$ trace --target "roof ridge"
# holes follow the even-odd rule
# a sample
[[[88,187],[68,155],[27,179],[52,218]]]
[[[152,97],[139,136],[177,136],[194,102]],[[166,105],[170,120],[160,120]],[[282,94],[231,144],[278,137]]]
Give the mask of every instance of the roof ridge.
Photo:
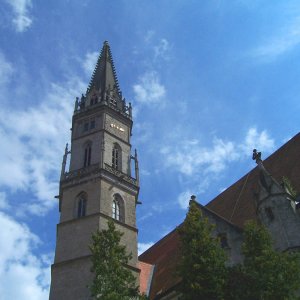
[[[209,208],[201,204],[194,200],[191,201],[194,201],[196,205],[200,207],[200,209],[203,209],[216,216],[230,225],[240,230],[244,230],[242,228],[233,223],[229,220],[225,218]]]
[[[171,231],[164,236],[156,242],[150,247],[141,254],[138,256],[138,260],[144,262],[146,261],[140,260],[140,258],[143,259],[142,256],[146,255],[146,253],[153,249],[155,247],[161,244],[162,244],[162,242],[172,234],[174,234],[177,230],[183,223],[184,222],[182,222]],[[146,263],[148,263],[147,261]]]

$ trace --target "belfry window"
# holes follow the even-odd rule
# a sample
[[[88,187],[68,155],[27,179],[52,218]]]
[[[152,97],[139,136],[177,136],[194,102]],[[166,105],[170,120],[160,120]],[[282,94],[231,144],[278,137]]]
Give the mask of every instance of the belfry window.
[[[85,147],[84,152],[84,167],[86,167],[90,165],[91,163],[91,154],[92,148],[90,144],[89,144]]]
[[[83,132],[84,132],[88,131],[89,127],[89,123],[87,122],[84,123]]]
[[[90,129],[94,129],[95,127],[95,120],[92,120],[90,123]]]
[[[117,105],[117,102],[115,98],[114,97],[110,97],[110,104],[111,104],[115,106]]]
[[[121,154],[122,156],[121,148],[118,144],[114,144],[114,146],[112,150],[112,167],[117,170],[121,170],[122,168],[121,164],[122,160]]]
[[[78,201],[77,212],[77,218],[82,217],[86,215],[86,204],[87,202],[85,198],[84,197],[80,197]]]
[[[124,202],[122,198],[119,194],[115,194],[113,197],[112,206],[112,218],[121,222],[125,222],[125,215],[124,206]]]
[[[118,201],[117,202],[114,198],[112,208],[112,217],[117,220],[120,220],[120,207]]]

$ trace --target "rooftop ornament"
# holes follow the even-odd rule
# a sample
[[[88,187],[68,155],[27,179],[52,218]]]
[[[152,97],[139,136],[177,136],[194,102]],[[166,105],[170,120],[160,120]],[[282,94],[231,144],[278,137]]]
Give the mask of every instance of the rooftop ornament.
[[[261,163],[262,163],[261,154],[261,152],[257,152],[257,149],[253,149],[253,152],[252,159],[255,160],[258,165]]]

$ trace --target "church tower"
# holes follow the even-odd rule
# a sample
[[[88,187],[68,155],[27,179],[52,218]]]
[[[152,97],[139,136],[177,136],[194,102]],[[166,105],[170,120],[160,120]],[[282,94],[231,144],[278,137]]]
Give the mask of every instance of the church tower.
[[[104,43],[89,85],[86,94],[76,99],[72,121],[71,150],[66,146],[62,167],[60,182],[59,201],[60,220],[57,226],[57,234],[54,264],[52,265],[51,276],[50,300],[77,300],[90,299],[90,293],[87,286],[92,280],[89,245],[91,244],[91,236],[97,229],[102,230],[107,228],[107,221],[111,219],[115,221],[116,229],[124,233],[121,241],[127,248],[128,253],[132,252],[132,258],[128,266],[138,277],[137,258],[137,244],[136,207],[139,189],[139,175],[137,153],[131,154],[132,111],[131,104],[127,104],[120,91],[108,41]],[[64,170],[68,160],[70,162],[69,171]],[[134,168],[134,176],[131,174]]]

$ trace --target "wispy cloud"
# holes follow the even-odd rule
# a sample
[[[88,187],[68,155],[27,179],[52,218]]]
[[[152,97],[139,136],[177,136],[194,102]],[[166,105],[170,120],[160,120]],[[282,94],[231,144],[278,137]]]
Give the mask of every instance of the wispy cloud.
[[[180,208],[185,209],[188,207],[190,199],[191,199],[191,195],[193,195],[191,191],[190,190],[186,190],[188,191],[181,192],[178,197],[177,200],[179,204]]]
[[[157,45],[154,46],[154,58],[156,59],[161,58],[167,60],[169,59],[170,45],[167,39],[163,38],[162,38]]]
[[[11,113],[11,107],[3,105],[0,114],[0,128],[1,150],[0,162],[1,166],[0,173],[0,187],[7,188],[11,191],[15,191],[19,190],[32,192],[35,196],[29,200],[24,205],[20,202],[17,210],[26,210],[36,214],[41,214],[45,213],[54,206],[55,202],[53,198],[58,193],[58,178],[62,155],[65,143],[69,138],[68,133],[69,131],[73,105],[70,99],[74,99],[83,89],[85,85],[77,78],[71,78],[69,82],[64,82],[62,86],[55,84],[51,84],[51,89],[38,99],[39,106],[29,107],[24,110],[17,107],[14,108],[14,113]],[[6,73],[2,71],[2,76],[6,81],[13,68],[12,64],[7,62],[6,64],[2,61],[2,65],[8,65]],[[5,98],[5,94],[1,94],[1,96]]]
[[[264,130],[260,132],[255,128],[250,128],[247,133],[247,134],[243,143],[239,145],[239,148],[243,150],[244,151],[244,155],[249,155],[250,152],[255,148],[259,149],[264,152],[269,153],[274,150],[275,146],[275,141],[271,138],[266,130]]]
[[[148,30],[145,35],[144,38],[144,39],[147,44],[150,43],[155,34],[155,31],[153,30]]]
[[[9,208],[9,206],[6,195],[4,192],[0,192],[0,210],[4,210]]]
[[[82,65],[85,72],[88,76],[91,76],[92,72],[94,71],[95,67],[99,54],[99,52],[95,52],[97,51],[93,52],[90,52],[86,53],[85,59],[82,61]]]
[[[283,26],[278,33],[272,36],[268,37],[264,43],[256,48],[252,51],[252,55],[256,58],[263,59],[261,60],[268,61],[273,60],[280,56],[285,54],[290,51],[296,48],[300,43],[300,17],[298,17],[287,25]]]
[[[40,242],[39,238],[31,232],[27,226],[18,222],[4,213],[0,212],[0,227],[5,229],[0,231],[0,293],[2,299],[29,299],[36,300],[47,299],[49,294],[50,274],[50,259],[48,256],[40,255],[39,257],[34,254],[34,251]]]
[[[17,32],[23,32],[27,30],[31,25],[32,23],[32,19],[29,13],[29,11],[32,6],[32,1],[30,0],[6,0],[7,3],[11,6],[14,16],[12,20],[14,25]]]
[[[135,96],[135,101],[141,105],[165,104],[166,90],[165,85],[161,81],[159,74],[157,71],[162,65],[163,61],[169,60],[170,56],[170,49],[171,49],[169,41],[164,38],[160,38],[158,41],[155,37],[155,33],[153,30],[149,30],[146,34],[144,39],[145,49],[142,50],[147,52],[150,48],[150,52],[144,62],[147,67],[145,71],[139,76],[137,82],[133,85],[133,89]]]
[[[225,141],[219,138],[214,138],[211,147],[206,147],[202,145],[198,139],[190,140],[185,140],[180,142],[176,141],[175,145],[170,145],[161,147],[160,151],[162,158],[165,167],[174,169],[188,179],[189,187],[183,192],[179,194],[177,201],[180,207],[185,209],[192,194],[202,194],[208,189],[213,180],[217,179],[219,175],[233,163],[251,155],[253,148],[257,148],[267,154],[274,150],[275,145],[274,141],[265,130],[260,132],[254,127],[248,130],[243,141],[239,143],[234,141]]]
[[[142,254],[144,252],[151,247],[154,243],[153,242],[150,242],[146,243],[138,243],[138,255]]]
[[[163,84],[161,84],[159,76],[157,72],[153,71],[150,71],[145,73],[139,78],[138,83],[133,86],[136,101],[143,104],[155,104],[162,103],[166,94],[166,90]]]
[[[213,144],[212,148],[203,147],[198,140],[184,141],[178,144],[175,148],[169,146],[161,148],[161,153],[165,158],[165,163],[167,167],[174,167],[183,174],[188,175],[192,175],[196,172],[203,171],[206,173],[212,172],[213,173],[218,173],[224,169],[226,162],[234,160],[237,158],[237,154],[234,148],[234,142],[227,142],[220,139],[216,138],[213,140]]]
[[[12,73],[13,75],[14,70],[12,64],[9,62],[7,60],[3,54],[4,53],[0,52],[0,86],[1,86],[7,83],[11,78]]]
[[[151,212],[149,212],[147,213],[142,216],[138,218],[138,222],[144,221],[145,220],[153,216],[153,213]]]
[[[178,140],[174,146],[167,145],[161,148],[160,152],[163,156],[166,167],[173,167],[183,174],[190,176],[200,172],[204,173],[212,173],[217,174],[224,170],[229,162],[236,161],[250,154],[253,148],[259,149],[268,153],[274,149],[274,140],[270,138],[266,130],[258,132],[256,128],[250,128],[247,133],[244,140],[240,144],[233,141],[225,141],[219,138],[214,138],[212,144],[212,148],[205,147],[201,145],[200,141],[196,139],[192,140],[185,140],[178,143]]]

